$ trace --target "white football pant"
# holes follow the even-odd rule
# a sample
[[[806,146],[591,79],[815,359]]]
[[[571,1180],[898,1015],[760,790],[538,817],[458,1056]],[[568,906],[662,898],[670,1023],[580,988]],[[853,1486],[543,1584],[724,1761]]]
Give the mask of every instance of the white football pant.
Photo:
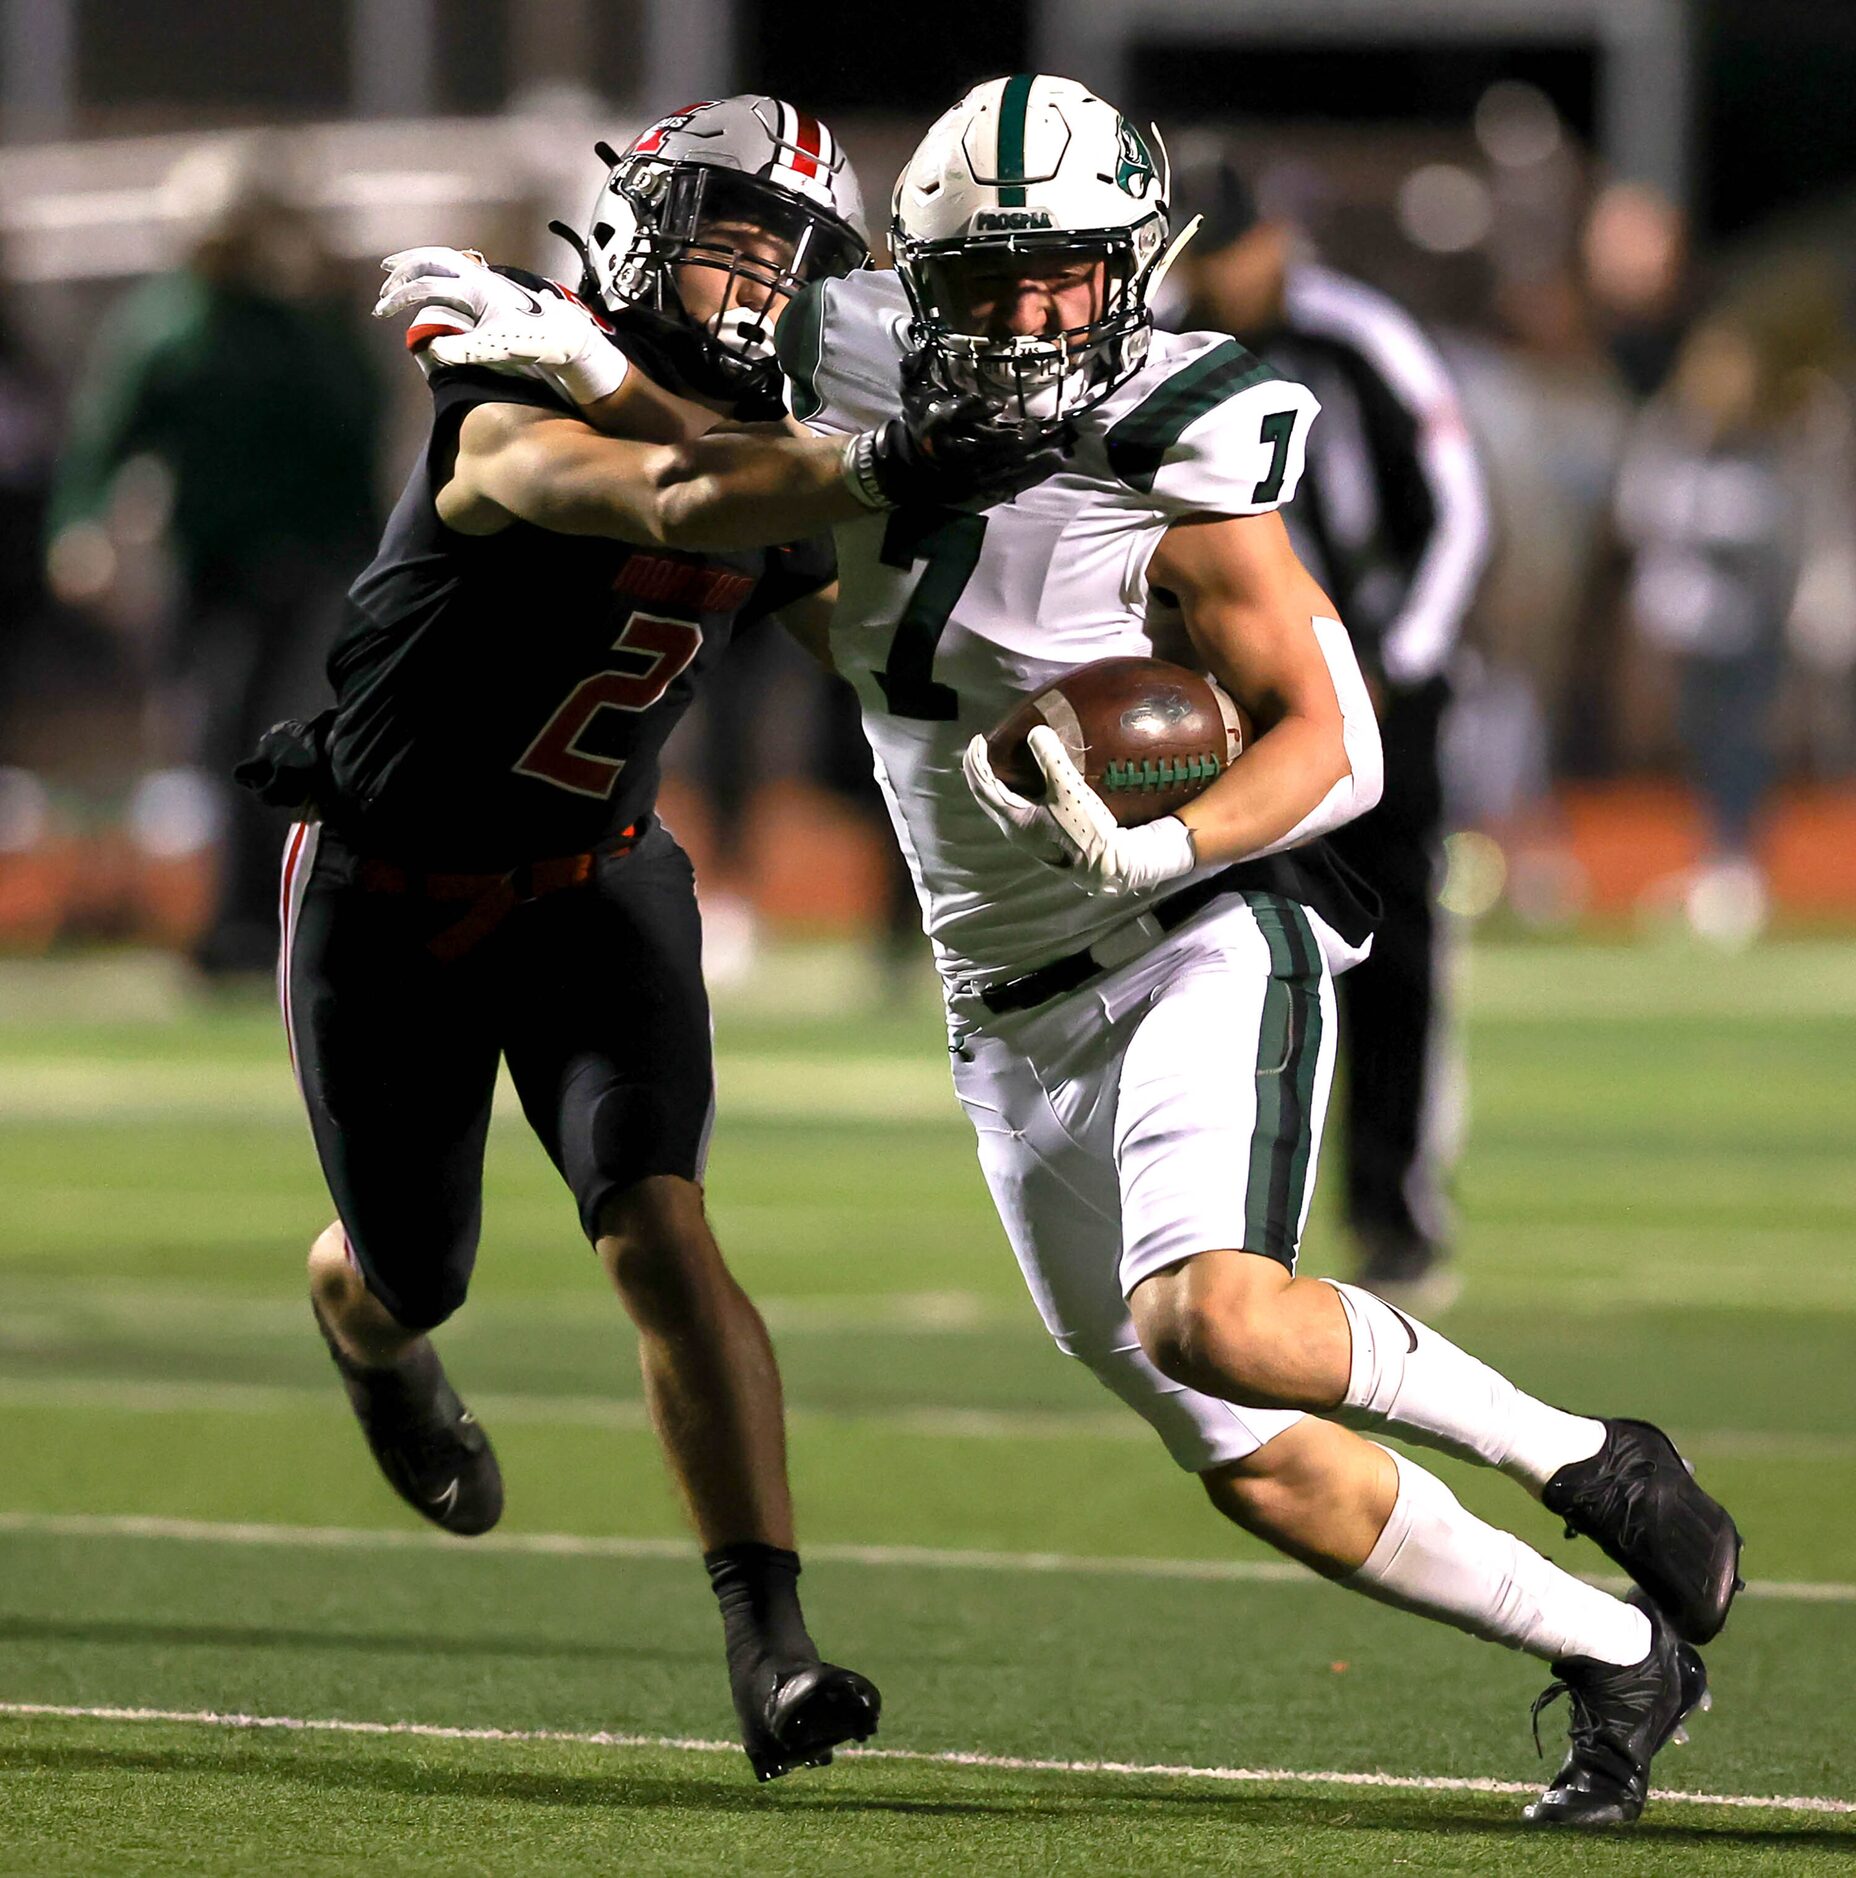
[[[980,1159],[1002,1222],[1045,1323],[1057,1343],[1153,1425],[1179,1465],[1195,1473],[1248,1455],[1298,1420],[1298,1412],[1242,1408],[1169,1381],[1141,1351],[1125,1301],[1142,1279],[1200,1252],[1242,1248],[1293,1265],[1313,1186],[1337,1040],[1331,966],[1343,969],[1360,957],[1305,908],[1272,895],[1225,896],[1145,953],[1071,993],[1029,1010],[996,1016],[965,991],[950,998],[956,1090],[977,1132]]]

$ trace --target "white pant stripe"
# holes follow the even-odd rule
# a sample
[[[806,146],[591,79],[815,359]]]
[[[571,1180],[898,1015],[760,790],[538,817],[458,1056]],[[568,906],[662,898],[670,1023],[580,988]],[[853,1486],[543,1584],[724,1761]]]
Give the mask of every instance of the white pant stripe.
[[[286,842],[280,883],[278,993],[293,1075],[301,1092],[302,1082],[294,1030],[290,980],[290,968],[294,939],[303,896],[314,867],[320,829],[316,822],[294,823]]]

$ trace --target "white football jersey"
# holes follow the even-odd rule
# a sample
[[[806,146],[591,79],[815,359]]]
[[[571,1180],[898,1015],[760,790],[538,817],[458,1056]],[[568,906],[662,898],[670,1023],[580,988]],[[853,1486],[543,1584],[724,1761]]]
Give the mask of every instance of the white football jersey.
[[[1179,611],[1152,595],[1146,567],[1166,528],[1184,516],[1261,514],[1293,496],[1317,401],[1222,335],[1155,333],[1146,364],[1078,422],[1078,444],[1062,473],[990,509],[905,509],[843,524],[836,531],[841,596],[830,628],[833,663],[857,690],[877,776],[916,885],[940,970],[950,985],[1006,979],[1082,947],[1184,881],[1173,880],[1148,897],[1091,897],[1064,872],[1037,864],[1003,836],[969,794],[960,764],[965,745],[1067,670],[1110,656],[1155,656],[1197,666]],[[844,435],[879,426],[898,413],[909,310],[897,275],[871,270],[823,283],[791,307],[778,329],[789,409],[816,432]]]

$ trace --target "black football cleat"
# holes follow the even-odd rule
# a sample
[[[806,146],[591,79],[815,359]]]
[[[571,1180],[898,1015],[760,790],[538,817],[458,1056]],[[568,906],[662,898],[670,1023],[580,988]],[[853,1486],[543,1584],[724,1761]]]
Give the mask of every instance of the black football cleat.
[[[387,1369],[355,1364],[333,1337],[318,1308],[312,1306],[356,1418],[385,1479],[408,1505],[447,1532],[466,1537],[487,1532],[501,1516],[504,1498],[500,1469],[487,1437],[452,1389],[429,1339],[420,1339],[409,1354]]]
[[[1536,1826],[1599,1828],[1633,1823],[1645,1809],[1652,1758],[1666,1743],[1686,1741],[1685,1716],[1710,1706],[1706,1672],[1698,1652],[1678,1637],[1671,1623],[1640,1594],[1632,1592],[1630,1601],[1646,1611],[1652,1627],[1651,1648],[1642,1663],[1621,1667],[1582,1657],[1562,1658],[1551,1665],[1557,1679],[1534,1701],[1533,1718],[1537,1748],[1540,1711],[1562,1694],[1570,1696],[1570,1754],[1541,1798],[1524,1809],[1523,1819]]]
[[[817,1661],[776,1672],[764,1661],[741,1679],[748,1685],[736,1687],[736,1704],[743,1728],[743,1744],[758,1781],[777,1779],[796,1767],[830,1765],[837,1745],[867,1739],[877,1731],[882,1699],[874,1684],[857,1672]]]
[[[1667,1435],[1647,1421],[1605,1419],[1606,1442],[1593,1457],[1561,1467],[1542,1489],[1542,1504],[1565,1520],[1568,1537],[1588,1536],[1643,1589],[1685,1641],[1704,1645],[1720,1633],[1742,1581],[1738,1573],[1742,1539],[1732,1518],[1699,1484]]]

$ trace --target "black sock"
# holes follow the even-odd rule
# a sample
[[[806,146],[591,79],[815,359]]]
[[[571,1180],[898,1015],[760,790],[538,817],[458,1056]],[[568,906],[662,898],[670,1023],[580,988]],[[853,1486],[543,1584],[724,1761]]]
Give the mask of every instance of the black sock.
[[[743,1542],[705,1553],[704,1560],[724,1621],[727,1654],[731,1673],[745,1662],[767,1657],[777,1662],[815,1661],[818,1656],[805,1624],[795,1586],[801,1567],[797,1553],[757,1542]]]

